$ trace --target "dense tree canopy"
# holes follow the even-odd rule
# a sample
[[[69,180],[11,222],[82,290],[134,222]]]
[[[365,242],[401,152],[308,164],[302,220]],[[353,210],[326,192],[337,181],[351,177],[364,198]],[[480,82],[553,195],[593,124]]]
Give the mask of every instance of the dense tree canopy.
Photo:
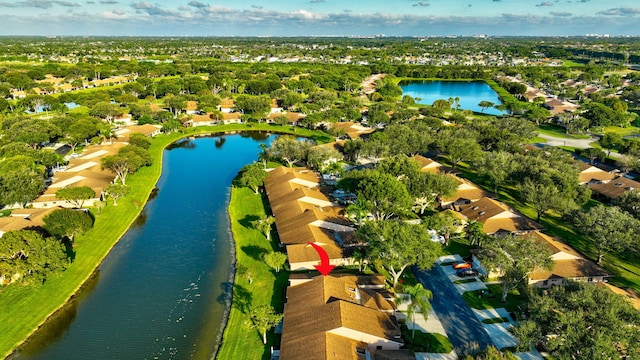
[[[31,230],[19,230],[5,233],[0,242],[0,283],[19,281],[24,283],[44,281],[50,274],[64,270],[69,263],[64,245],[60,242],[50,237],[44,237],[38,232]]]
[[[570,283],[565,286],[551,288],[544,294],[535,294],[527,305],[528,319],[515,328],[514,333],[518,336],[522,350],[528,351],[530,344],[541,343],[547,351],[556,358],[563,359],[589,360],[594,359],[617,359],[627,355],[631,360],[640,357],[640,312],[632,307],[625,299],[604,287],[586,283]]]
[[[383,267],[388,270],[392,277],[394,286],[396,286],[404,270],[411,265],[415,265],[422,269],[428,269],[433,265],[441,250],[438,243],[426,240],[430,238],[428,231],[423,226],[410,224],[399,220],[386,220],[375,222],[367,222],[357,230],[357,234],[362,240],[368,243],[368,256],[375,261],[378,260]]]

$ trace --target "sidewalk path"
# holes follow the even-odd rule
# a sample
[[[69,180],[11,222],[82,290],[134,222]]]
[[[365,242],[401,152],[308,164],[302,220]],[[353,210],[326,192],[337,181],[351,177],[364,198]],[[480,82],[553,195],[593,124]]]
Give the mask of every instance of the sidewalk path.
[[[482,323],[478,320],[444,272],[439,264],[427,271],[421,271],[414,269],[417,279],[428,289],[434,294],[431,302],[433,309],[438,315],[439,319],[451,342],[457,354],[463,356],[486,348],[493,343],[484,328]]]

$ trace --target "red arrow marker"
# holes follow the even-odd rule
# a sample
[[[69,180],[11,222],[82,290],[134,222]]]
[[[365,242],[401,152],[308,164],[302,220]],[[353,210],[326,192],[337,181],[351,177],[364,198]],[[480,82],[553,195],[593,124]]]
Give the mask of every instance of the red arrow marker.
[[[329,259],[328,255],[325,250],[321,247],[311,242],[307,242],[318,252],[320,259],[320,265],[313,265],[323,276],[327,276],[335,267],[335,265],[329,265]]]

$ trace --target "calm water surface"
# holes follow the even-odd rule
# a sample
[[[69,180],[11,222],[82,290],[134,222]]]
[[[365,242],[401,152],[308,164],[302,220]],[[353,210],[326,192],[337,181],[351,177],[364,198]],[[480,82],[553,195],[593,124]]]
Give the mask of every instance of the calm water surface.
[[[460,109],[478,112],[482,110],[478,105],[483,100],[492,102],[497,105],[502,104],[496,92],[490,86],[483,82],[479,81],[468,82],[464,81],[413,81],[400,83],[404,95],[408,95],[414,98],[421,98],[417,103],[431,105],[434,101],[439,99],[460,98]],[[502,112],[494,108],[486,108],[483,113],[495,115],[502,115]]]
[[[26,344],[12,359],[65,359],[209,359],[218,344],[228,290],[232,248],[227,211],[231,181],[241,167],[257,159],[259,143],[269,143],[275,136],[264,134],[244,134],[181,140],[165,151],[162,175],[157,185],[159,189],[134,225],[114,248],[81,293]]]

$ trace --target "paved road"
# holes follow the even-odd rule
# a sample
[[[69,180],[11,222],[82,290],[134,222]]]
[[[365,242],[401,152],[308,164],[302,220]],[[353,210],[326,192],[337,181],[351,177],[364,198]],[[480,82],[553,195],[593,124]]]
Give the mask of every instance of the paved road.
[[[433,268],[427,271],[421,271],[414,269],[416,276],[421,283],[434,294],[431,303],[434,310],[437,314],[453,346],[458,355],[462,356],[473,353],[478,350],[483,349],[493,344],[485,329],[442,270],[440,265],[436,264]]]
[[[593,136],[589,139],[570,139],[552,136],[544,134],[538,134],[538,136],[545,139],[547,141],[542,145],[555,146],[568,146],[576,148],[583,149],[592,147],[590,144],[593,142],[597,142],[598,138]],[[620,158],[622,154],[611,152],[610,156],[616,158]],[[602,149],[606,152],[608,150]]]

